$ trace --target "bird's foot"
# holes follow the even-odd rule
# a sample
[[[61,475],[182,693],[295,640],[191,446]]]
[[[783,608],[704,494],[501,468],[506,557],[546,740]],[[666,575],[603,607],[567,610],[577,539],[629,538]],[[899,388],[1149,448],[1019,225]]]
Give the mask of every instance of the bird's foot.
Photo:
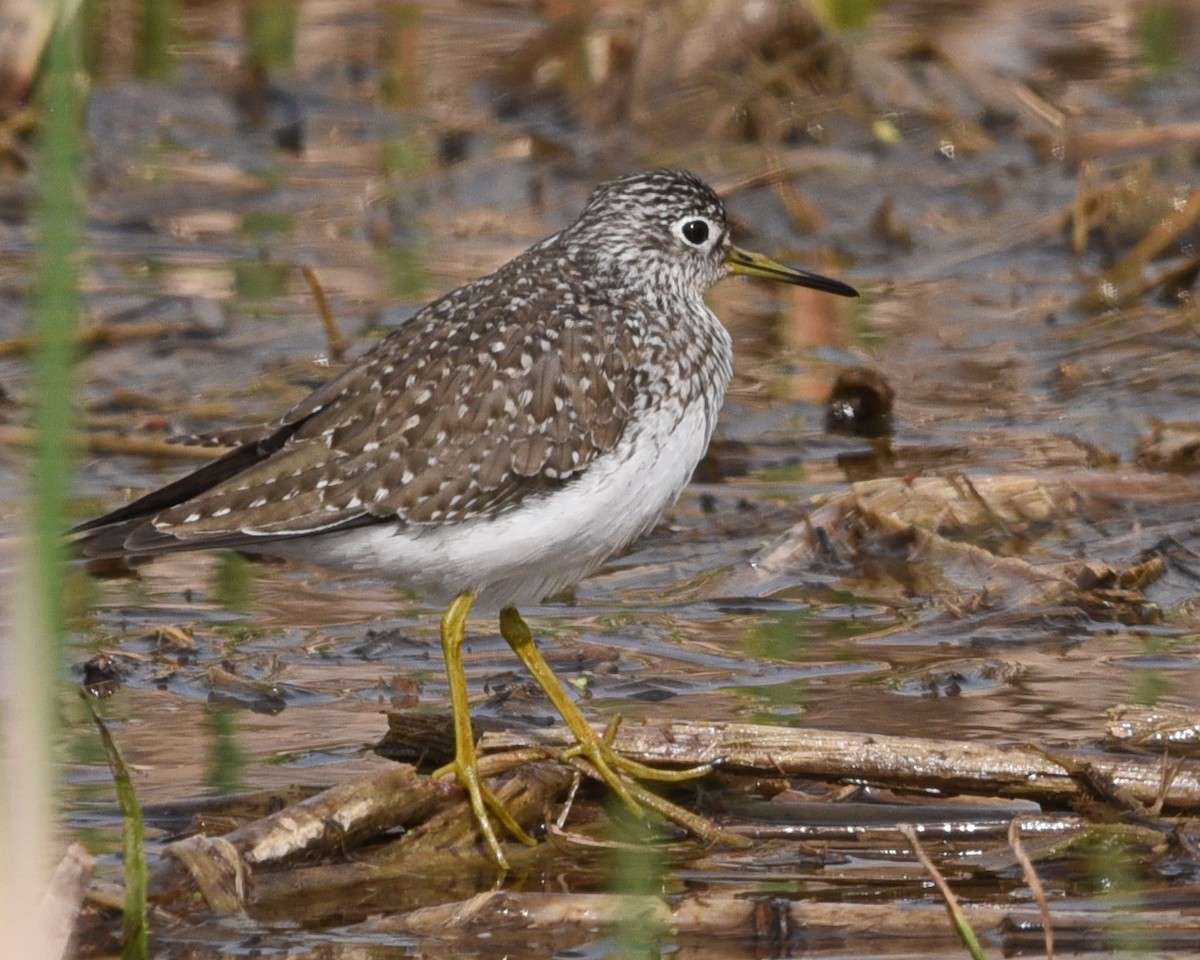
[[[701,776],[712,771],[712,763],[681,770],[660,769],[632,760],[617,753],[613,745],[620,720],[614,717],[603,735],[598,735],[584,717],[554,673],[536,648],[529,627],[514,608],[505,608],[500,615],[501,634],[536,680],[567,725],[576,743],[559,755],[563,761],[578,766],[604,782],[636,816],[643,817],[650,809],[709,842],[717,841],[739,843],[743,841],[705,819],[672,804],[622,776],[655,781],[678,782]]]
[[[455,760],[435,771],[433,777],[453,776],[466,792],[473,815],[492,860],[503,870],[509,870],[509,865],[492,824],[493,817],[508,834],[521,843],[534,846],[537,842],[528,834],[480,778],[473,749],[468,757],[456,756]]]
[[[563,762],[570,763],[574,758],[581,757],[589,761],[600,775],[627,804],[637,805],[627,792],[623,793],[624,783],[617,775],[616,770],[636,779],[676,783],[703,776],[713,771],[715,765],[708,763],[682,769],[670,769],[654,767],[631,759],[618,753],[613,746],[622,718],[615,715],[610,721],[602,737],[597,737],[592,727],[585,723],[579,730],[571,729],[577,740],[576,745],[563,751],[558,758]]]
[[[494,816],[504,829],[520,842],[531,845],[535,843],[482,781],[479,775],[475,743],[470,720],[467,688],[462,662],[462,645],[465,639],[466,620],[474,599],[471,591],[464,591],[453,600],[442,617],[441,636],[448,677],[456,746],[455,760],[435,772],[434,776],[454,775],[459,784],[467,793],[472,812],[493,861],[504,871],[509,868],[489,816]]]

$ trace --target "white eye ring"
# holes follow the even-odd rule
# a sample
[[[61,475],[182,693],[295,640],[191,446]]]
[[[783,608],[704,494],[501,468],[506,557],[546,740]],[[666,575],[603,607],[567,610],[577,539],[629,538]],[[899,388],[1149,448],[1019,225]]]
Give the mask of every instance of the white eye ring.
[[[702,216],[693,215],[681,219],[671,226],[672,232],[688,246],[697,249],[704,249],[711,246],[718,235],[719,231],[711,220]]]

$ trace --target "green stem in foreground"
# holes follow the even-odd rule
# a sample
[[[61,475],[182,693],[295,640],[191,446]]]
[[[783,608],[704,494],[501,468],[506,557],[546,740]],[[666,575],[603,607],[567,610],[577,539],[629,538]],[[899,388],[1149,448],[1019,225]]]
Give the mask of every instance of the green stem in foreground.
[[[145,960],[149,955],[149,940],[147,903],[148,871],[144,848],[144,823],[141,809],[127,768],[117,746],[105,724],[90,702],[85,700],[93,722],[98,731],[115,786],[124,826],[124,845],[125,900],[122,929],[122,960]]]
[[[42,180],[39,217],[36,384],[35,424],[37,445],[32,486],[36,576],[50,648],[45,655],[57,666],[64,624],[63,547],[64,520],[70,485],[70,431],[72,419],[72,341],[76,321],[78,210],[76,177],[79,139],[80,105],[77,89],[77,32],[71,23],[63,23],[54,31],[47,52],[40,99],[41,147],[40,153]]]
[[[36,261],[30,266],[36,288],[35,328],[31,331],[37,346],[33,390],[36,449],[29,471],[20,560],[14,575],[0,580],[11,615],[8,634],[0,638],[0,659],[6,673],[6,700],[0,701],[0,724],[6,733],[6,749],[0,750],[0,928],[12,956],[47,957],[52,949],[40,925],[39,913],[58,839],[55,766],[57,699],[61,673],[65,591],[62,584],[64,511],[69,487],[70,339],[75,320],[75,255],[78,210],[75,189],[79,106],[75,80],[76,30],[67,22],[50,32],[38,93],[40,202],[37,219],[39,231]]]

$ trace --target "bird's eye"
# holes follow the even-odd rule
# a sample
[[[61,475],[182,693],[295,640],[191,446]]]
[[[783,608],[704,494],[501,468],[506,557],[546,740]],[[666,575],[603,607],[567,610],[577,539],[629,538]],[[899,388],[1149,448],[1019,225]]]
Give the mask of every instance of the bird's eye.
[[[710,236],[710,227],[707,221],[702,219],[693,219],[684,222],[680,228],[683,238],[689,243],[695,246],[701,246]]]

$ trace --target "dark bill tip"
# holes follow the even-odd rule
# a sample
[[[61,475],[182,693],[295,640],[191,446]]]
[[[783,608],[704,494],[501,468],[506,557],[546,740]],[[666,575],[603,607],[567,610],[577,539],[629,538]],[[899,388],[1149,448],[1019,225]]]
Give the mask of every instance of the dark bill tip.
[[[858,291],[846,283],[811,272],[785,266],[761,254],[731,246],[725,260],[732,274],[777,281],[810,288],[845,297],[858,297]]]

